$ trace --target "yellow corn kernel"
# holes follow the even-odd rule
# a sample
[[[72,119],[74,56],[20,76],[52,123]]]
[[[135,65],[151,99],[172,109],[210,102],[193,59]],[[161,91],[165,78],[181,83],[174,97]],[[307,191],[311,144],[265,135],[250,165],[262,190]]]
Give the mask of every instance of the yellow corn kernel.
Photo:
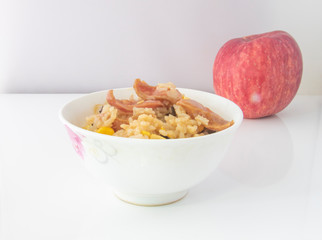
[[[147,131],[143,131],[145,130],[141,131],[141,134],[146,136],[150,137],[151,133]]]
[[[184,95],[183,94],[182,99],[191,99],[189,98]]]
[[[198,133],[202,132],[203,131],[205,127],[203,125],[199,125],[201,126],[198,126]]]
[[[150,139],[165,139],[165,138],[159,135],[155,134],[151,134]]]
[[[84,125],[83,129],[88,130],[90,129],[91,125],[92,124],[89,124],[85,126]]]
[[[163,126],[159,129],[161,130],[165,130],[165,128]]]
[[[101,127],[95,132],[108,135],[112,135],[114,134],[114,130],[110,127]]]

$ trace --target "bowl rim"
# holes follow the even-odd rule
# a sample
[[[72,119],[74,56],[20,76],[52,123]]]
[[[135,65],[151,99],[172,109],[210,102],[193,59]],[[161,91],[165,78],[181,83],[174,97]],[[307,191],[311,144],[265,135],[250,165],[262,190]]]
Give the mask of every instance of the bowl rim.
[[[160,139],[149,139],[131,138],[115,136],[107,135],[98,133],[84,129],[70,122],[64,117],[63,112],[67,105],[71,104],[75,101],[87,96],[92,95],[98,94],[107,93],[110,89],[103,90],[87,93],[77,97],[69,101],[62,106],[59,111],[59,118],[62,123],[83,136],[89,135],[89,136],[100,139],[105,140],[128,142],[135,143],[133,142],[155,143],[161,144],[168,143],[192,141],[197,141],[200,139],[211,138],[215,136],[219,136],[229,131],[233,131],[235,129],[239,128],[244,118],[243,113],[241,109],[237,104],[230,100],[217,94],[204,91],[186,88],[178,88],[176,89],[186,91],[187,90],[203,94],[208,94],[216,97],[222,100],[230,102],[237,110],[238,116],[237,121],[235,121],[233,125],[221,131],[206,135],[202,136],[185,138],[170,139],[166,139],[166,141],[160,141]],[[116,88],[111,90],[119,91],[133,90],[132,86],[125,88]]]

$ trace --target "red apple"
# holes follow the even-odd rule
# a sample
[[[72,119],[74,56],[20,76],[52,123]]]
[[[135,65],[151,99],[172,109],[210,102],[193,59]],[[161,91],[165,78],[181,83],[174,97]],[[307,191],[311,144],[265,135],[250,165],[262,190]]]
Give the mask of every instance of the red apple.
[[[271,32],[233,39],[225,43],[221,48],[216,56],[213,68],[213,79],[214,89],[217,94],[229,99],[236,103],[243,111],[245,118],[259,118],[275,114],[284,109],[292,100],[296,94],[301,81],[303,66],[301,51],[295,40],[287,33],[283,31],[275,31]]]

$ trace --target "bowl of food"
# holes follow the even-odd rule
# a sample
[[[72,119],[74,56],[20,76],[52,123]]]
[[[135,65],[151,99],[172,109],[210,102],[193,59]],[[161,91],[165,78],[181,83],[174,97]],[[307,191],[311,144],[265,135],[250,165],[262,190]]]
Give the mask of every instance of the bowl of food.
[[[65,104],[60,111],[60,119],[65,126],[74,148],[82,159],[86,168],[99,179],[113,188],[115,195],[122,200],[139,205],[154,206],[168,204],[179,200],[185,196],[190,188],[200,183],[214,171],[222,159],[243,119],[243,114],[240,108],[229,100],[211,93],[191,89],[177,88],[171,83],[151,86],[137,78],[132,88],[125,88],[96,92],[82,96]]]

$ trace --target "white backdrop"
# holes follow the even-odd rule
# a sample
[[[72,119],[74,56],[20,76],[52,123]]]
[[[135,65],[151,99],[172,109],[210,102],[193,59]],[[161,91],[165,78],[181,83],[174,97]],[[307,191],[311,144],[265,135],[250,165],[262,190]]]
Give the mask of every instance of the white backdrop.
[[[212,92],[212,65],[218,50],[227,41],[232,38],[275,30],[284,30],[290,33],[297,41],[302,51],[304,64],[304,71],[299,94],[322,94],[322,1],[306,0],[237,1],[233,0],[193,0],[183,1],[103,0],[0,0],[0,92],[88,92],[110,88],[131,86],[135,78],[140,78],[151,84],[172,81],[178,86],[203,90]]]

